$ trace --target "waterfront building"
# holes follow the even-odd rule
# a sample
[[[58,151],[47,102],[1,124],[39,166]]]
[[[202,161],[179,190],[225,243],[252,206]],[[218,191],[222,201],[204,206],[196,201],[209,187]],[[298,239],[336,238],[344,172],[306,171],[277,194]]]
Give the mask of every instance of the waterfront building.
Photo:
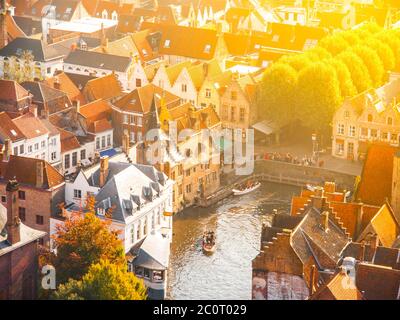
[[[369,144],[379,142],[393,146],[399,146],[400,132],[400,122],[399,105],[397,102],[397,97],[400,93],[400,79],[396,79],[377,89],[371,89],[345,101],[341,107],[336,112],[333,119],[332,134],[332,155],[335,157],[352,160],[364,159],[368,148]]]
[[[154,293],[154,298],[164,297],[169,257],[169,247],[172,240],[172,214],[172,199],[174,182],[163,173],[151,166],[121,162],[117,159],[102,157],[99,163],[91,167],[79,170],[75,175],[66,180],[65,195],[65,205],[62,215],[53,215],[51,219],[50,234],[54,233],[58,224],[63,223],[64,219],[72,214],[85,214],[88,197],[93,197],[95,201],[95,215],[101,219],[110,219],[112,230],[119,230],[119,235],[128,259],[128,270],[135,273],[144,278],[147,286],[151,289],[149,294]],[[158,245],[153,244],[155,238]],[[160,254],[164,258],[159,260]],[[158,261],[158,265],[154,264]]]

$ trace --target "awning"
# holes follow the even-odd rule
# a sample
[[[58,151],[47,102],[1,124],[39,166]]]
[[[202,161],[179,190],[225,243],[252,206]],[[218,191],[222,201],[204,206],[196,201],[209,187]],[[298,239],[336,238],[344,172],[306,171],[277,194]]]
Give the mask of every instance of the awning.
[[[110,158],[117,154],[117,151],[116,150],[112,148],[112,149],[105,150],[100,152],[100,157],[108,156]]]
[[[273,121],[264,120],[262,121],[257,123],[252,126],[252,128],[256,129],[256,130],[261,132],[267,135],[269,135],[276,132],[279,128],[278,127]]]

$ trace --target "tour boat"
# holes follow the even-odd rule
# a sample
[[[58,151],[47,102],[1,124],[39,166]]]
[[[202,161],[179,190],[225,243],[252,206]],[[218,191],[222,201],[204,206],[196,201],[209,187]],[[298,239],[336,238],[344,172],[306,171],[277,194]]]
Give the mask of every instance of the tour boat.
[[[257,189],[261,186],[261,183],[259,182],[255,182],[255,183],[241,187],[238,188],[240,189],[234,189],[231,191],[235,194],[233,195],[242,195],[247,194]]]
[[[212,254],[215,250],[215,233],[212,231],[206,231],[203,235],[202,244],[202,248],[204,253],[207,254]]]

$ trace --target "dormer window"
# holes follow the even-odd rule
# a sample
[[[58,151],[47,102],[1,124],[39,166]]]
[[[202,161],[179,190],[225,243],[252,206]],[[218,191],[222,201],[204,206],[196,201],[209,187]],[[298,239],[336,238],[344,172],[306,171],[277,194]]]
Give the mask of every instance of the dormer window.
[[[118,15],[116,11],[113,11],[112,16],[112,20],[117,21],[118,19]]]
[[[105,10],[103,10],[102,15],[102,19],[108,19],[108,12]]]
[[[143,55],[146,57],[148,54],[147,50],[143,48],[142,51]]]
[[[170,48],[170,41],[168,38],[166,41],[165,39],[164,48]]]
[[[211,45],[207,44],[204,49],[204,53],[210,53],[211,49]]]

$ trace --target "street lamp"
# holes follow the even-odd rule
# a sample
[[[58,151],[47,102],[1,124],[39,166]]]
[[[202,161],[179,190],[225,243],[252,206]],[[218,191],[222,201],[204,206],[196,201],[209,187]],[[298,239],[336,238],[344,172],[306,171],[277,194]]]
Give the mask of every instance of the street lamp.
[[[312,134],[313,150],[313,157],[316,162],[317,166],[318,164],[318,149],[317,134],[315,133]]]

